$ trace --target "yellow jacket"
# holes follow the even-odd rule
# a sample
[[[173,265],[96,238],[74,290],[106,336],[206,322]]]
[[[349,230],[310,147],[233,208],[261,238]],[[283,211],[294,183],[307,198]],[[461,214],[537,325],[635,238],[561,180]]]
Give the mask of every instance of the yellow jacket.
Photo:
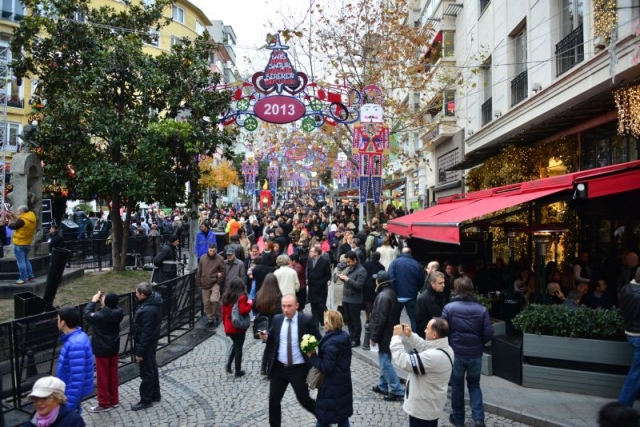
[[[36,228],[36,217],[34,213],[30,211],[19,214],[18,219],[22,219],[25,225],[15,230],[12,236],[12,244],[17,245],[26,246],[31,245]]]

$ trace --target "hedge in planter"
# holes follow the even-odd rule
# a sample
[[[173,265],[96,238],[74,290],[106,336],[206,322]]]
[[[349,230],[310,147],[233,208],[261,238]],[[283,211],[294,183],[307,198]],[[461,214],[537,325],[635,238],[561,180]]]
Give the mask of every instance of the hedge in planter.
[[[608,310],[583,308],[573,311],[559,305],[546,305],[532,304],[528,306],[513,319],[513,324],[525,333],[566,337],[611,340],[626,340],[624,332],[624,325],[622,317],[618,310]]]
[[[523,347],[522,386],[615,398],[619,392],[631,362],[633,354],[632,347],[626,342],[622,318],[618,310],[594,310],[585,308],[572,311],[560,306],[531,305],[514,318],[514,325],[523,331]]]

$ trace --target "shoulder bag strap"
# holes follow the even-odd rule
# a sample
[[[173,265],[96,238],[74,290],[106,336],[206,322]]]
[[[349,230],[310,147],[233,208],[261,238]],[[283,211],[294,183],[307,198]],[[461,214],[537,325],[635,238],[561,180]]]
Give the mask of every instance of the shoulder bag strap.
[[[438,348],[436,349],[441,351],[446,355],[450,362],[453,369],[453,363],[451,358],[447,352],[443,349],[442,348]]]

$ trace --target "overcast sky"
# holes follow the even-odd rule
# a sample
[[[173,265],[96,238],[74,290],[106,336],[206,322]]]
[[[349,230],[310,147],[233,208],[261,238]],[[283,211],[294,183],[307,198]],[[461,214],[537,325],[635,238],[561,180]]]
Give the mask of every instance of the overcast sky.
[[[246,71],[251,72],[259,71],[265,64],[269,51],[259,51],[258,48],[264,45],[266,34],[273,33],[278,29],[295,27],[306,17],[306,13],[309,8],[309,1],[315,2],[315,0],[237,0],[233,1],[205,0],[189,0],[203,11],[211,21],[216,20],[222,20],[224,24],[232,26],[236,35],[237,43],[235,50],[238,68],[242,72]],[[247,57],[252,59],[253,64],[248,64]]]

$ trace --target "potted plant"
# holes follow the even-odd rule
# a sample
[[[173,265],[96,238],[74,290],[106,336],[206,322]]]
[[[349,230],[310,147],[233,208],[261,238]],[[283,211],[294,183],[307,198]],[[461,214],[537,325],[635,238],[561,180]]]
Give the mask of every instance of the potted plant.
[[[525,387],[548,389],[613,398],[617,396],[633,358],[633,348],[626,342],[622,317],[617,310],[595,310],[584,308],[573,311],[561,306],[550,306],[531,304],[513,319],[513,324],[523,332],[523,361],[522,382]]]

